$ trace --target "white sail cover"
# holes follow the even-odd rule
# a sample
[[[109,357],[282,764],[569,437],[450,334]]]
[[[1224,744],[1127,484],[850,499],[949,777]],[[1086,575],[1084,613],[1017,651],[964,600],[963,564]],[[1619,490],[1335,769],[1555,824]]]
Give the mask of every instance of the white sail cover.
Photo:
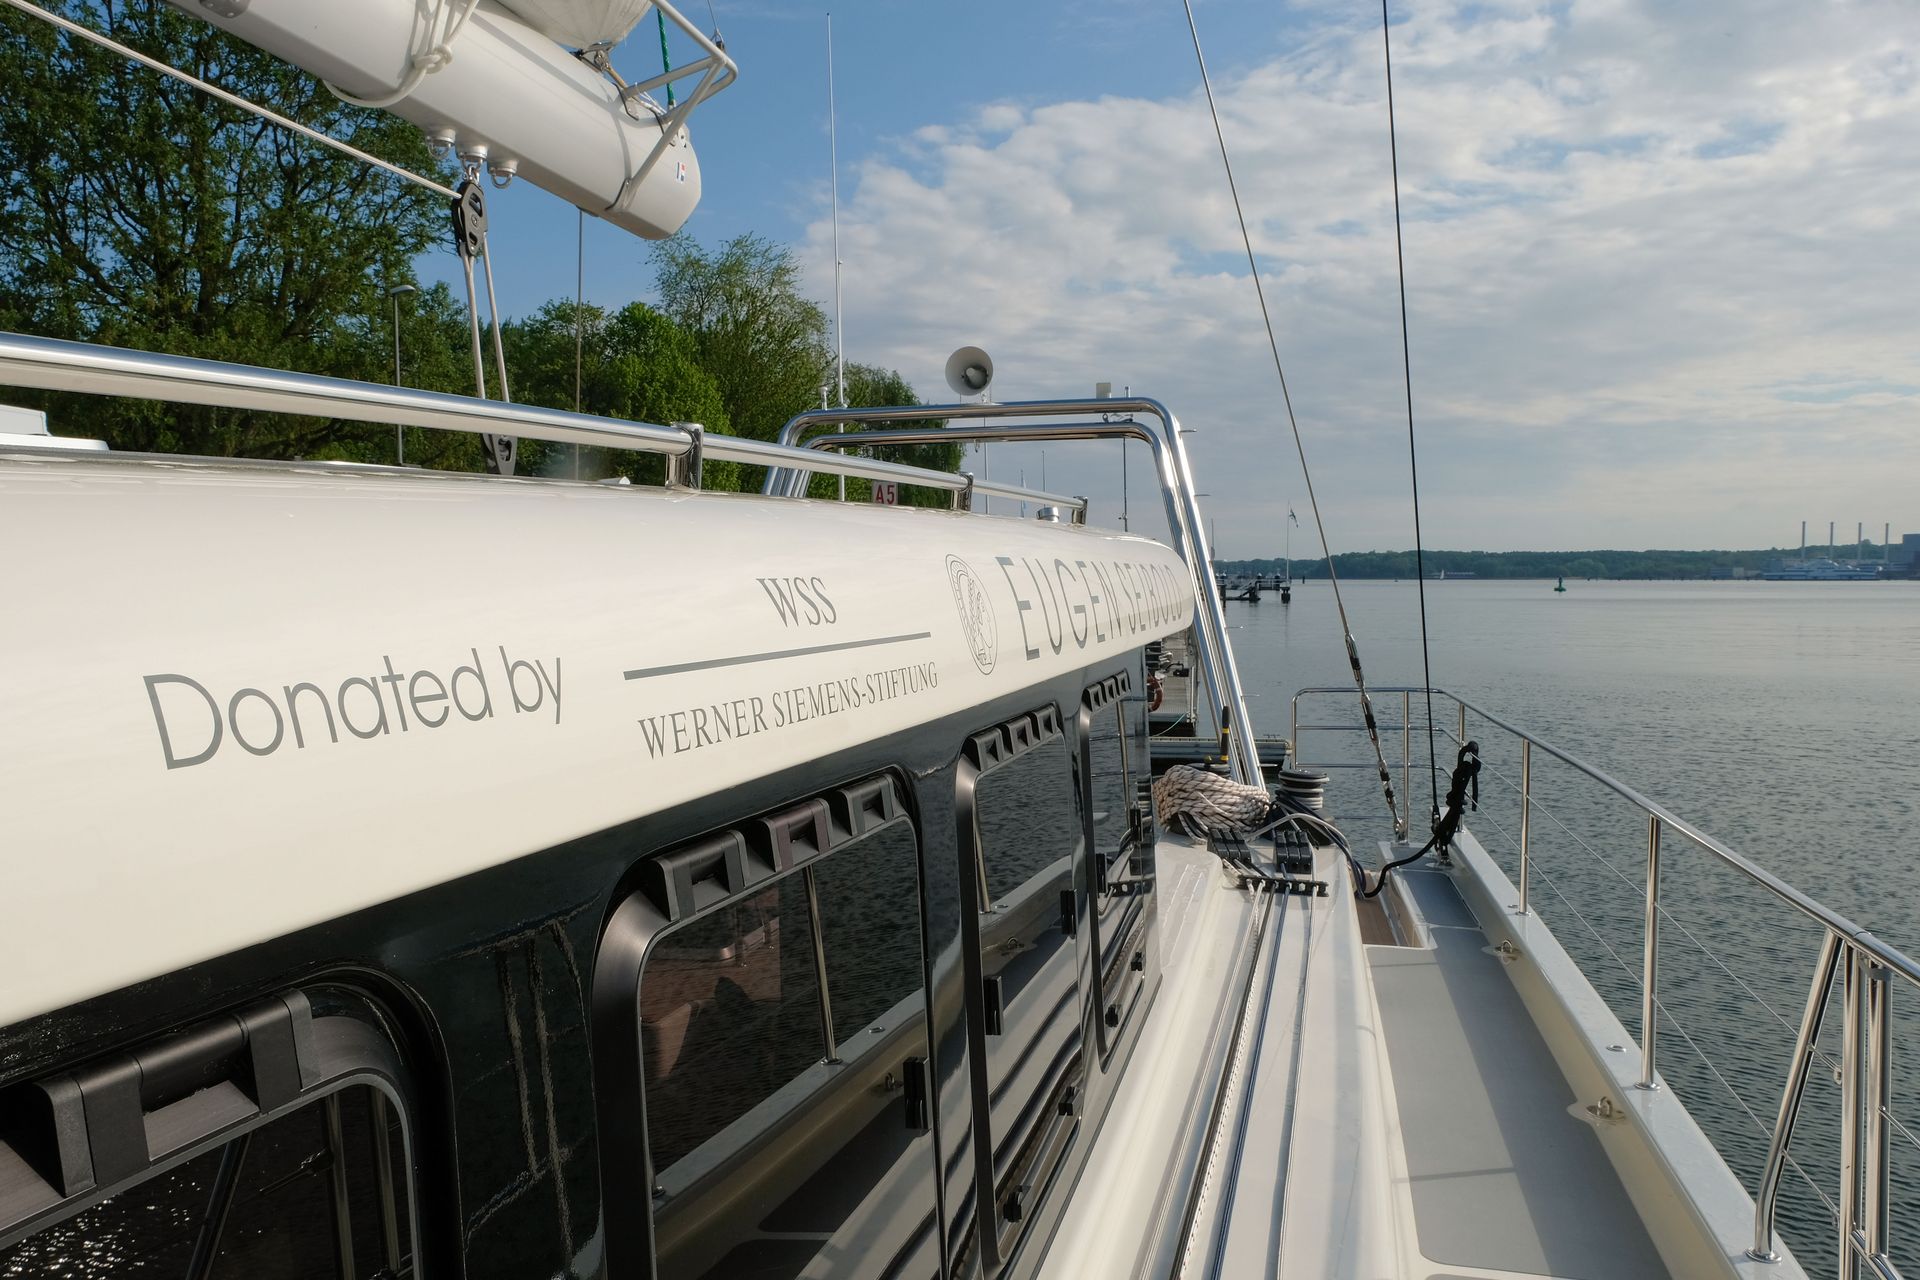
[[[616,43],[625,38],[652,7],[652,0],[502,0],[504,6],[552,40],[567,46],[581,48],[598,43]]]
[[[680,228],[700,200],[700,170],[683,120],[702,99],[699,88],[683,94],[674,116],[624,103],[617,87],[564,47],[589,45],[603,33],[616,35],[653,9],[652,0],[456,0],[428,10],[462,17],[449,35],[444,22],[422,32],[420,0],[215,0],[168,0],[173,4],[322,79],[345,97],[381,106],[447,144],[455,155],[481,154],[496,172],[512,172],[624,230],[649,238],[668,237]],[[723,53],[710,51],[722,72],[698,80],[708,95],[732,80],[734,69]],[[534,24],[571,21],[564,33]],[[686,31],[667,9],[668,21]]]

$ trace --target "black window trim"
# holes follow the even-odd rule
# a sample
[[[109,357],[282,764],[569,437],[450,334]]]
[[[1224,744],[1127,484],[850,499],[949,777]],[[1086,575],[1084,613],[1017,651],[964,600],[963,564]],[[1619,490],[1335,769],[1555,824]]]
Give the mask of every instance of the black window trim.
[[[954,815],[958,847],[974,870],[959,877],[962,915],[975,922],[989,904],[985,857],[978,820],[978,786],[980,779],[1039,747],[1065,736],[1065,725],[1058,705],[1048,702],[967,737],[956,771]],[[1006,1200],[995,1169],[996,1153],[976,1122],[973,1145],[975,1206],[991,1206],[991,1215],[975,1213],[974,1240],[986,1246],[991,1267],[1006,1264],[1023,1243],[1033,1216],[1028,1204],[1016,1219],[1005,1218]],[[1036,1167],[1043,1168],[1047,1184],[1059,1171],[1064,1153],[1077,1126],[1079,1108],[1072,1100],[1086,1072],[1064,1071],[1055,1088],[1065,1094],[1039,1101],[1051,1118],[1034,1126],[1009,1168],[1010,1185]],[[984,1119],[991,1114],[990,1084],[980,1038],[988,1022],[984,960],[977,926],[962,930],[963,992],[969,1039],[970,1102],[974,1116]],[[1076,753],[1068,752],[1075,808],[1084,811]],[[965,1264],[967,1252],[963,1247],[955,1269]],[[1045,1185],[1033,1189],[1044,1196]]]
[[[416,1275],[420,1269],[419,1157],[410,1079],[396,1047],[381,1029],[351,1014],[315,1016],[307,993],[295,988],[119,1051],[0,1090],[0,1146],[6,1147],[12,1178],[0,1180],[0,1240],[2,1251],[124,1192],[317,1103],[332,1103],[325,1121],[333,1142],[339,1095],[354,1087],[369,1086],[399,1117],[408,1182],[405,1225]],[[388,1183],[382,1181],[382,1200],[392,1212]],[[335,1183],[336,1204],[345,1184]]]
[[[918,849],[924,845],[920,819],[908,801],[912,791],[896,770],[883,769],[847,783],[814,790],[805,797],[648,854],[637,863],[634,884],[624,891],[603,929],[592,980],[591,1019],[592,1066],[600,1137],[601,1176],[610,1274],[652,1276],[656,1273],[654,1214],[658,1185],[647,1140],[645,1071],[639,996],[641,980],[654,946],[678,928],[800,873],[808,880],[808,920],[820,995],[823,1062],[835,1060],[821,920],[812,883],[813,864],[895,822],[909,823]],[[923,905],[913,904],[924,934]]]
[[[1093,824],[1092,728],[1095,715],[1114,713],[1119,719],[1122,767],[1129,791],[1151,778],[1151,758],[1134,761],[1122,706],[1135,698],[1131,667],[1123,667],[1111,674],[1091,680],[1083,692],[1078,714],[1079,749],[1084,825],[1096,901],[1089,913],[1092,927],[1096,1032],[1102,1070],[1109,1069],[1127,1023],[1131,1021],[1145,986],[1144,963],[1136,964],[1131,957],[1143,951],[1148,927],[1144,910],[1128,909],[1119,913],[1117,937],[1110,940],[1102,935],[1098,899],[1113,892],[1129,896],[1143,881],[1151,885],[1152,868],[1139,865],[1151,844],[1150,821],[1140,814],[1137,798],[1128,796],[1135,815],[1113,851],[1099,849]]]

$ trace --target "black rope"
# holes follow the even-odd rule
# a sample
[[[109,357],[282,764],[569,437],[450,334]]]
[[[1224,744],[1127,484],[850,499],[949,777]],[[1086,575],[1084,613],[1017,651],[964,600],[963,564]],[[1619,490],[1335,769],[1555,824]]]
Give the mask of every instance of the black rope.
[[[1425,575],[1421,526],[1411,378],[1406,279],[1401,222],[1401,208],[1397,166],[1397,141],[1391,73],[1391,54],[1387,0],[1382,0],[1382,28],[1386,81],[1393,191],[1404,378],[1416,554],[1416,566],[1429,753],[1429,778],[1433,822],[1440,818],[1427,614],[1424,590]]]
[[[1444,854],[1450,847],[1468,806],[1477,811],[1478,791],[1477,776],[1481,767],[1477,742],[1469,741],[1459,749],[1446,798],[1445,808],[1436,819],[1433,834],[1427,842],[1412,854],[1382,866],[1373,887],[1360,892],[1359,897],[1370,899],[1377,896],[1384,888],[1391,872],[1417,861],[1431,850],[1438,849]]]

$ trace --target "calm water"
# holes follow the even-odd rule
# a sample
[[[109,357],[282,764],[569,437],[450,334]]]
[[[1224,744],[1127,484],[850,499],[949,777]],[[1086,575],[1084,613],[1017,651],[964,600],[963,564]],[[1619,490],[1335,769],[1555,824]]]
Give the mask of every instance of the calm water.
[[[1920,954],[1920,865],[1912,836],[1920,803],[1920,583],[1571,583],[1563,596],[1549,582],[1451,581],[1427,584],[1433,681],[1613,774],[1911,954]],[[1752,1190],[1764,1155],[1791,1040],[1821,936],[1734,874],[1671,835],[1664,847],[1660,1068]],[[1645,822],[1632,807],[1569,769],[1535,754],[1532,840],[1535,905],[1637,1037]],[[1288,698],[1303,685],[1350,686],[1330,589],[1320,581],[1295,588],[1293,603],[1228,604],[1228,619],[1261,733],[1288,733]],[[1838,1101],[1831,1073],[1817,1073],[1793,1150],[1807,1177],[1789,1169],[1781,1226],[1811,1272],[1830,1272],[1834,1250],[1829,1201],[1837,1196]],[[1421,684],[1415,583],[1345,583],[1349,614],[1370,685]],[[1518,743],[1479,720],[1468,727],[1483,747],[1482,810],[1467,822],[1513,876],[1516,871]],[[1895,984],[1896,1117],[1920,1137],[1920,991]],[[1896,1130],[1892,1152],[1896,1257],[1909,1268],[1920,1262],[1920,1144]],[[1377,839],[1385,808],[1369,772],[1337,772],[1333,802],[1351,833]],[[1305,734],[1308,761],[1360,760],[1367,750],[1363,734]],[[1353,722],[1351,696],[1302,703],[1303,722]],[[1381,721],[1400,723],[1399,695],[1376,699]],[[1425,770],[1414,770],[1415,815],[1429,802]],[[1823,1042],[1838,1062],[1838,997]],[[1436,703],[1436,721],[1453,726],[1453,707]],[[1387,742],[1398,786],[1399,733]],[[1416,726],[1416,758],[1424,763],[1424,731]]]

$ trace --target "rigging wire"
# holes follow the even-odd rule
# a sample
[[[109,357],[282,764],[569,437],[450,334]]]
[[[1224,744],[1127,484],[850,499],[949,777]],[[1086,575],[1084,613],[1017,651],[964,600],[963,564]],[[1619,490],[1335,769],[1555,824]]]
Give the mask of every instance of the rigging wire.
[[[1394,219],[1407,427],[1416,554],[1416,568],[1429,758],[1429,773],[1432,820],[1437,822],[1440,816],[1427,613],[1424,588],[1425,576],[1421,527],[1408,324],[1407,293],[1397,161],[1397,139],[1392,82],[1388,0],[1381,0],[1382,27],[1394,208]]]
[[[1347,654],[1376,761],[1380,785],[1398,835],[1405,838],[1408,823],[1400,814],[1378,729],[1329,546],[1296,415],[1292,403],[1272,321],[1233,171],[1199,36],[1191,0],[1182,0],[1203,86],[1280,387],[1286,416],[1301,466],[1336,605]]]
[[[253,102],[233,92],[181,70],[79,23],[52,13],[27,0],[0,0],[4,4],[186,84],[228,104],[249,112],[278,126],[452,200],[457,196],[453,189]]]

